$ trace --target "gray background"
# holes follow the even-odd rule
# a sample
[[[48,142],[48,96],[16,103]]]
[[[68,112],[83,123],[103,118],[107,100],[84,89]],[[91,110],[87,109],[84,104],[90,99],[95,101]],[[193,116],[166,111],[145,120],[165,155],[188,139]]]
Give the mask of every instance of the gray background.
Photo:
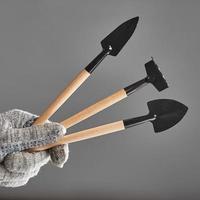
[[[68,130],[72,132],[125,118],[146,114],[147,110],[146,102],[153,99],[164,98],[170,98],[175,99],[189,106],[189,111],[185,117],[178,125],[162,134],[154,134],[151,124],[135,127],[120,133],[80,142],[70,145],[70,158],[64,169],[60,170],[50,165],[44,167],[36,178],[32,179],[25,187],[17,188],[0,188],[0,199],[25,199],[29,198],[42,199],[112,199],[178,199],[200,199],[200,154],[199,117],[199,82],[200,24],[200,1],[196,0],[188,1],[170,1],[148,0],[137,1],[125,0],[78,0],[65,1],[37,0],[0,0],[0,7],[0,112],[13,108],[17,108],[40,114],[68,82],[101,51],[99,42],[109,33],[120,24],[130,18],[140,15],[140,20],[135,33],[117,57],[110,57],[105,60],[92,76],[70,99],[56,114],[51,120],[59,121],[68,117],[94,102],[133,82],[145,77],[144,65],[152,55],[169,82],[170,89],[159,93],[150,85],[141,90],[136,94],[86,121]]]

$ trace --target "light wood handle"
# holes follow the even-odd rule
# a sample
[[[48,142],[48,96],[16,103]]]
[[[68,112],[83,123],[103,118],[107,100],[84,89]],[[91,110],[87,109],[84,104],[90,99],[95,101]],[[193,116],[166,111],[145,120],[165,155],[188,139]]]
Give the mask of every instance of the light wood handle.
[[[116,122],[115,122],[103,125],[93,128],[70,134],[63,137],[55,143],[46,145],[38,148],[33,148],[28,150],[29,152],[33,152],[45,150],[61,144],[71,143],[96,137],[111,133],[119,131],[125,129],[123,121],[118,121]]]
[[[71,82],[57,97],[48,107],[40,116],[35,122],[34,125],[37,125],[42,124],[52,116],[72,94],[78,89],[81,85],[90,75],[89,71],[88,73],[85,69],[81,71]]]
[[[118,102],[127,97],[127,95],[124,89],[122,89],[103,99],[88,107],[76,114],[61,122],[62,125],[66,127],[64,128],[68,128],[90,117],[101,111]]]

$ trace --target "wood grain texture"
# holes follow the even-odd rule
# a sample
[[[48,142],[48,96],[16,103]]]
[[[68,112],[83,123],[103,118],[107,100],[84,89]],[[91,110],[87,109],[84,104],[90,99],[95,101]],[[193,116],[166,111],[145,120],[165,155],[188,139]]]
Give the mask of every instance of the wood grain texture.
[[[104,135],[119,131],[123,130],[125,129],[123,121],[121,121],[123,120],[107,124],[92,128],[81,131],[67,135],[63,137],[55,143],[43,146],[42,147],[29,149],[28,152],[33,152],[45,150],[61,144],[70,143],[72,143],[88,139]]]
[[[122,89],[103,99],[88,107],[76,114],[61,122],[62,125],[66,127],[64,128],[68,128],[90,117],[101,111],[118,102],[127,97],[127,95],[124,89]]]
[[[82,70],[71,82],[57,97],[48,107],[40,116],[35,122],[34,125],[37,125],[42,124],[52,116],[65,102],[82,84],[90,75],[86,70]]]

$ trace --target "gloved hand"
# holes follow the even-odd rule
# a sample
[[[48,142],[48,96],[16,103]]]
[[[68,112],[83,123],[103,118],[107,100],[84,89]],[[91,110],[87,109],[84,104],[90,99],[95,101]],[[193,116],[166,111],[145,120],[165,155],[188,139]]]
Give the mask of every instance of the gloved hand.
[[[0,114],[0,186],[11,187],[16,187],[21,186],[26,184],[30,178],[36,176],[42,166],[46,164],[51,159],[52,163],[59,167],[63,167],[68,158],[68,145],[61,145],[50,149],[46,151],[37,152],[33,153],[29,153],[24,151],[23,150],[35,147],[43,146],[43,145],[56,142],[59,138],[65,135],[66,129],[60,124],[52,122],[48,122],[43,125],[36,125],[30,126],[34,120],[37,116],[27,112],[20,110],[14,109]]]

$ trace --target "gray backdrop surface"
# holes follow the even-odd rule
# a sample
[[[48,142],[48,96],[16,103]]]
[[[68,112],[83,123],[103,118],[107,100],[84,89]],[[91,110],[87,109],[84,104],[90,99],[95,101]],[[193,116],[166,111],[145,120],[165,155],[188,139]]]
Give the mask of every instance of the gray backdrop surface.
[[[99,42],[109,33],[121,23],[132,17],[140,16],[140,20],[134,35],[117,57],[108,57],[94,73],[92,77],[86,82],[54,116],[52,120],[59,121],[68,117],[94,102],[135,81],[139,80],[145,76],[144,64],[153,56],[169,83],[169,89],[159,93],[150,85],[127,99],[70,129],[68,132],[72,132],[125,118],[146,114],[147,110],[146,102],[153,99],[164,98],[171,98],[188,105],[189,111],[183,120],[176,126],[162,134],[154,134],[151,124],[135,127],[119,133],[77,143],[70,145],[70,159],[63,169],[58,169],[50,165],[43,167],[38,176],[30,181],[25,187],[15,188],[0,188],[0,199],[92,199],[152,199],[156,200],[187,199],[200,199],[200,165],[199,104],[199,90],[200,82],[199,78],[200,28],[200,1],[196,0],[188,1],[177,0],[173,1],[145,0],[138,1],[130,0],[68,0],[0,0],[0,111],[2,112],[12,108],[23,109],[39,115],[72,78],[95,56],[101,51]]]

